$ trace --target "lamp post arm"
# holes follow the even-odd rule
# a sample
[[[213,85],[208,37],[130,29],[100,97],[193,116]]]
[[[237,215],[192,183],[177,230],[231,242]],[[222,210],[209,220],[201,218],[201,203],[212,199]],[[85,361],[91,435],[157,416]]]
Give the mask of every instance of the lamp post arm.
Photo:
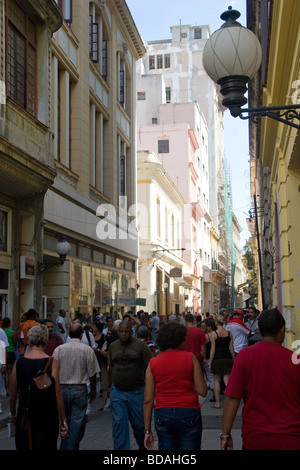
[[[298,112],[295,110],[300,109],[300,105],[288,105],[286,106],[275,106],[255,108],[250,108],[246,109],[240,108],[240,112],[239,117],[244,120],[248,119],[255,124],[260,122],[262,117],[269,117],[273,119],[288,125],[295,128],[299,130],[300,128],[300,124],[296,124],[290,121],[297,118],[300,122],[300,111]]]

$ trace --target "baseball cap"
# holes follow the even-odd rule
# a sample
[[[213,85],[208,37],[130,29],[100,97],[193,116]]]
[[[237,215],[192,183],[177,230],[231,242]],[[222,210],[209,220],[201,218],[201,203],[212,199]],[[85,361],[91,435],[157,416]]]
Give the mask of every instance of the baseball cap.
[[[234,312],[234,314],[243,315],[244,315],[244,314],[243,310],[239,309],[236,309]]]

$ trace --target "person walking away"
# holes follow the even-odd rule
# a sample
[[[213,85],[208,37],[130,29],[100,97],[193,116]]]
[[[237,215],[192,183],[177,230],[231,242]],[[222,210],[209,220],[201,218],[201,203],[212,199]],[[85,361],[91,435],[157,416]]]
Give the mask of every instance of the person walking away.
[[[59,365],[57,361],[51,358],[48,368],[46,371],[51,380],[51,384],[46,390],[42,390],[35,395],[34,400],[31,398],[30,385],[33,379],[39,371],[43,370],[48,362],[49,356],[43,351],[48,338],[48,331],[46,325],[38,325],[31,328],[28,333],[27,338],[30,346],[28,352],[17,360],[13,367],[10,391],[10,415],[9,422],[16,424],[16,432],[15,436],[16,450],[30,450],[32,440],[32,450],[49,451],[53,451],[57,450],[57,443],[59,431],[62,439],[66,438],[68,431],[63,401],[59,385]],[[18,411],[17,408],[17,398],[18,400]]]
[[[251,306],[248,310],[248,318],[245,324],[250,330],[251,332],[248,338],[248,341],[249,347],[257,342],[262,340],[261,334],[260,334],[258,326],[258,322],[259,310]]]
[[[145,343],[137,339],[132,337],[132,331],[131,324],[127,321],[122,321],[119,326],[118,333],[119,339],[110,344],[108,352],[108,364],[111,383],[110,402],[110,408],[112,416],[112,431],[115,450],[130,450],[130,441],[129,422],[130,422],[135,438],[140,450],[144,450],[144,429],[143,408],[145,383],[144,374],[144,366],[148,363],[152,356],[151,351]]]
[[[149,330],[147,326],[145,325],[143,325],[139,327],[137,332],[137,336],[139,340],[144,342],[149,348],[152,354],[152,356],[155,356],[158,351],[157,348],[156,344],[150,338]]]
[[[187,313],[185,319],[187,330],[187,334],[185,342],[185,350],[193,353],[199,362],[203,372],[204,368],[206,356],[206,347],[207,339],[203,331],[194,325],[194,317],[192,313]]]
[[[213,373],[214,381],[214,390],[215,404],[211,406],[214,408],[221,408],[220,402],[221,384],[222,377],[226,387],[233,365],[235,359],[235,355],[233,345],[233,338],[231,332],[223,328],[224,317],[221,315],[217,315],[215,319],[217,328],[215,331],[215,335],[211,337],[210,367],[211,372]]]
[[[73,323],[69,330],[70,341],[58,346],[53,353],[53,357],[58,360],[60,367],[60,385],[63,396],[69,433],[67,438],[61,442],[60,450],[79,450],[80,443],[85,431],[85,421],[88,398],[91,403],[94,399],[96,394],[96,376],[100,371],[96,356],[92,348],[81,342],[82,336],[84,332],[82,326],[78,323]],[[87,385],[88,381],[90,384],[90,393],[88,397]]]
[[[248,337],[251,332],[249,328],[245,325],[242,319],[244,314],[244,313],[240,308],[234,311],[232,319],[227,322],[226,329],[231,332],[233,339],[233,345],[235,354],[238,354],[243,348],[248,346]]]
[[[285,336],[285,321],[283,316],[276,308],[262,312],[259,318],[259,329],[263,340],[244,349],[237,355],[225,392],[226,397],[223,413],[223,419],[221,439],[221,449],[225,450],[233,448],[233,442],[230,432],[241,400],[243,399],[242,426],[243,448],[247,450],[300,450],[300,355],[282,346]]]
[[[156,433],[158,437],[159,450],[201,450],[202,426],[201,408],[198,399],[198,395],[205,397],[207,393],[207,386],[199,363],[194,354],[185,350],[185,341],[187,333],[187,327],[174,321],[161,326],[158,336],[157,341],[160,352],[157,356],[151,359],[146,372],[146,383],[144,405],[144,411],[145,433],[144,444],[147,450],[152,450],[154,442],[151,426],[152,412],[154,407]]]
[[[215,402],[214,387],[214,378],[212,373],[210,369],[210,357],[211,345],[212,337],[216,337],[215,329],[216,331],[216,325],[214,319],[210,318],[205,318],[201,323],[201,328],[205,335],[207,340],[206,347],[206,360],[204,364],[204,374],[209,387],[212,393],[212,397],[209,402]]]

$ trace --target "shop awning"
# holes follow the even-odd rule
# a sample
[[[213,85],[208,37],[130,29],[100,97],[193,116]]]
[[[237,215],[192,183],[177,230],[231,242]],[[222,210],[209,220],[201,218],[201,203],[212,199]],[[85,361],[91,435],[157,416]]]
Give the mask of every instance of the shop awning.
[[[198,292],[200,292],[200,290],[194,286],[185,281],[183,278],[179,277],[173,277],[174,281],[183,287],[187,289],[193,290],[191,289],[193,289],[197,291]]]

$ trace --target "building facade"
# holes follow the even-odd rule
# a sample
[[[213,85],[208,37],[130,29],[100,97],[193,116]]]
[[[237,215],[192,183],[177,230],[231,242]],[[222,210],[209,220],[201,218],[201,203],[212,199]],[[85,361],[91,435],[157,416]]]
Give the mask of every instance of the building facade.
[[[194,287],[193,298],[186,303],[186,309],[198,313],[202,312],[205,307],[204,300],[209,298],[211,281],[210,276],[211,259],[210,230],[211,219],[208,212],[209,202],[208,158],[207,147],[207,127],[204,117],[197,104],[192,102],[175,104],[169,103],[158,105],[156,112],[158,123],[153,125],[138,126],[138,139],[137,146],[139,150],[148,149],[155,151],[166,172],[172,180],[174,185],[183,196],[185,203],[182,209],[182,223],[180,227],[184,261],[183,276],[186,281]],[[138,101],[138,123],[139,121],[139,105]]]
[[[8,313],[17,319],[32,306],[39,311],[41,317],[57,313],[60,308],[66,309],[72,318],[78,311],[90,318],[97,313],[108,312],[116,317],[135,305],[137,274],[138,242],[135,211],[136,191],[135,104],[136,62],[146,52],[125,0],[99,0],[83,2],[79,0],[48,0],[44,2],[27,1],[24,8],[24,2],[1,0],[1,54],[6,60],[1,62],[1,79],[6,85],[6,107],[1,106],[1,157],[5,163],[2,179],[7,183],[1,185],[1,230],[3,241],[0,251],[2,303],[8,299]],[[30,77],[21,93],[18,86],[22,78],[16,69],[22,59],[16,52],[23,44],[26,55],[24,77]],[[56,245],[63,235],[71,246],[66,261],[61,265],[56,250]]]
[[[258,209],[257,214],[260,247],[256,244],[259,257],[261,272],[260,280],[262,308],[271,308],[277,306],[286,319],[287,344],[290,348],[294,340],[299,338],[300,330],[300,309],[299,290],[300,286],[298,233],[300,221],[298,208],[300,164],[299,153],[299,129],[266,117],[258,125],[250,124],[250,147],[251,159],[255,162],[253,166],[254,180],[252,195],[256,200]],[[250,106],[274,106],[299,105],[299,66],[300,48],[299,37],[300,5],[297,0],[286,2],[275,0],[258,2],[248,1],[248,26],[260,38],[263,51],[263,59],[261,71],[249,86]],[[300,124],[295,119],[294,124]]]
[[[183,197],[175,185],[156,155],[148,151],[139,151],[137,168],[138,204],[139,259],[138,279],[139,294],[144,310],[150,313],[155,310],[160,317],[166,318],[171,314],[184,312],[190,298],[190,294],[193,289],[182,277],[184,264],[181,232],[182,220],[182,211],[185,202]]]
[[[193,204],[199,208],[196,212],[196,222],[193,221],[193,211],[187,212],[184,218],[183,245],[188,245],[189,250],[183,253],[187,268],[186,275],[200,291],[194,300],[193,311],[198,312],[212,311],[216,305],[215,296],[220,295],[219,301],[223,306],[232,307],[231,298],[228,294],[228,283],[232,283],[232,260],[234,253],[227,254],[228,248],[234,250],[234,246],[228,239],[228,229],[223,222],[225,207],[228,202],[227,181],[224,169],[223,112],[217,87],[207,75],[202,64],[202,55],[205,44],[210,34],[209,25],[194,27],[189,25],[171,26],[171,40],[148,41],[146,54],[137,64],[137,111],[138,121],[137,144],[139,150],[151,150],[155,152],[186,200],[186,206]],[[187,149],[179,148],[175,127],[180,124],[188,123],[191,133],[194,137],[194,164]],[[219,266],[219,253],[221,262],[222,276],[214,275],[214,288],[212,284],[212,250],[210,232],[211,227],[220,234],[218,256],[214,256],[214,267]],[[174,142],[168,146],[172,125]],[[186,112],[189,106],[194,106],[193,111]],[[188,192],[194,185],[196,193]],[[187,235],[187,227],[192,229]]]
[[[53,257],[53,249],[57,239],[62,232],[72,247],[67,262],[62,266],[52,268],[44,273],[43,292],[48,310],[53,307],[57,310],[62,303],[68,306],[71,316],[78,312],[88,316],[97,313],[109,313],[116,318],[135,305],[137,274],[138,241],[135,216],[136,190],[135,105],[136,62],[145,52],[142,40],[139,35],[125,1],[117,0],[83,2],[79,0],[73,0],[71,10],[69,1],[62,2],[62,8],[65,13],[64,23],[54,36],[52,42],[52,110],[51,129],[53,137],[52,149],[57,176],[45,199],[45,245],[44,258]]]
[[[43,235],[44,201],[47,190],[53,183],[56,175],[52,150],[52,136],[50,131],[51,113],[51,39],[54,32],[60,28],[62,23],[62,15],[56,3],[52,0],[41,2],[30,1],[26,2],[1,0],[0,5],[0,83],[1,87],[0,106],[0,231],[1,235],[0,250],[0,310],[3,316],[9,316],[16,323],[19,319],[21,314],[30,308],[40,306],[42,295],[41,276],[38,271],[38,262],[43,256]]]

